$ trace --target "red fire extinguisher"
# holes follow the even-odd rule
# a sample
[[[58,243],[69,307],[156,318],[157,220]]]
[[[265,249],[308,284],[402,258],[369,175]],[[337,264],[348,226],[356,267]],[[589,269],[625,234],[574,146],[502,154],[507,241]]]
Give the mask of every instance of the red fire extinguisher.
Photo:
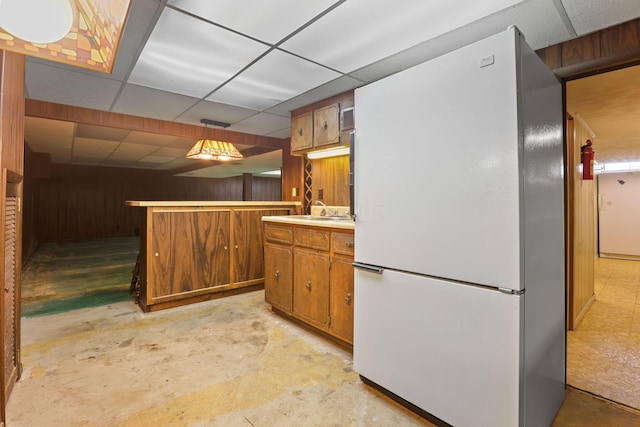
[[[592,140],[587,140],[585,146],[584,144],[581,148],[582,176],[583,180],[593,180],[594,172],[594,160],[595,152],[592,146]]]

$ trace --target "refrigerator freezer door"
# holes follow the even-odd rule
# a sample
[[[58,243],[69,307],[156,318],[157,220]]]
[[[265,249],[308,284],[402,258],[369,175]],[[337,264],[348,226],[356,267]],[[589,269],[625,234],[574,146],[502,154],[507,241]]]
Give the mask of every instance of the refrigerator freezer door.
[[[356,269],[355,280],[355,293],[359,296],[355,307],[354,368],[358,373],[435,416],[457,427],[472,426],[510,427],[519,425],[520,367],[520,316],[523,296],[504,294],[496,291],[387,270],[380,274]]]
[[[521,270],[519,155],[521,148],[518,124],[515,33],[508,31],[437,58],[356,90],[355,97],[358,110],[356,140],[358,147],[356,158],[356,261],[440,277],[498,287],[522,290]]]

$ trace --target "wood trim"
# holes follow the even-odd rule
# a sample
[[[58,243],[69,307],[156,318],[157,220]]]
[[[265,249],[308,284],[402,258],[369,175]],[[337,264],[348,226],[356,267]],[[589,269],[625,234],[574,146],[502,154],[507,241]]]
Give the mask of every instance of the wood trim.
[[[269,147],[276,149],[284,148],[286,139],[281,139],[212,128],[142,117],[65,105],[42,101],[27,99],[25,103],[25,115],[27,116],[102,126],[168,135],[198,139],[204,136],[208,138],[223,140],[236,144]]]

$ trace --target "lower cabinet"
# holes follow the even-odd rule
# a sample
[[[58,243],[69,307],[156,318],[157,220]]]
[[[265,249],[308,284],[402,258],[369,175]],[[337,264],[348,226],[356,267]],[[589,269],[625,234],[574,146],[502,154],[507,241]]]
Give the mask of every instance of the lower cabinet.
[[[349,344],[353,343],[353,309],[354,305],[353,282],[353,230],[348,230],[264,222],[265,284],[265,300],[275,309],[293,317],[338,339]]]

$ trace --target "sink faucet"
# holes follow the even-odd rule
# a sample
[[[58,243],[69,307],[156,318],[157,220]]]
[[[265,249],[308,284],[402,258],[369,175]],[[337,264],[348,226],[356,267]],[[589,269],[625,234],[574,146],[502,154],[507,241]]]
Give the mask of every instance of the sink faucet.
[[[324,207],[326,207],[327,205],[323,202],[321,200],[317,200],[316,199],[315,204],[320,205]],[[326,216],[326,209],[324,208],[320,211],[320,216]]]
[[[315,204],[324,206],[326,207],[327,205],[323,202],[321,200],[317,200],[316,199]]]

